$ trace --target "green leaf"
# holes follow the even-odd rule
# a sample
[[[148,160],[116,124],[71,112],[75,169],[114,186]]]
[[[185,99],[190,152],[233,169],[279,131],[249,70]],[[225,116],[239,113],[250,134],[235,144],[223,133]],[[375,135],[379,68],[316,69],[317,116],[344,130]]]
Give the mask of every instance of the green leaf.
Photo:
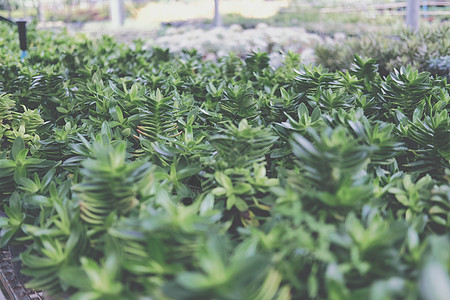
[[[27,156],[29,150],[27,149],[24,149],[20,150],[18,154],[17,154],[15,158],[16,166],[22,166],[24,164],[26,156]]]
[[[242,212],[243,212],[248,210],[248,206],[244,200],[239,197],[236,197],[235,205],[238,210]],[[228,207],[228,203],[227,201],[227,205]]]
[[[182,273],[177,276],[176,280],[179,284],[187,289],[191,290],[195,290],[199,291],[212,288],[215,286],[215,282],[212,281],[208,278],[202,274],[197,272],[192,272],[188,273]]]
[[[424,103],[421,104],[414,110],[413,115],[413,121],[414,123],[421,120],[423,113],[424,107]]]
[[[125,98],[125,93],[123,92],[110,80],[109,83],[110,88],[118,95],[123,98]]]
[[[52,180],[55,175],[56,171],[56,168],[52,168],[46,173],[42,179],[41,186],[42,187],[44,188],[48,186]]]
[[[20,177],[15,181],[19,184],[19,188],[23,190],[32,194],[33,194],[39,191],[39,187],[34,181],[27,178],[21,177]]]
[[[65,108],[60,106],[55,108],[57,109],[56,110],[61,113],[63,114],[67,114],[68,112],[69,111]]]
[[[19,228],[20,227],[3,227],[1,233],[2,234],[0,240],[0,248],[2,248],[6,246],[15,234]]]
[[[25,145],[23,140],[19,135],[14,141],[14,142],[11,148],[11,159],[17,161],[17,157],[19,156],[19,153],[21,153],[26,150],[27,151],[29,151],[25,149]],[[25,155],[26,157],[26,154]]]
[[[208,193],[202,201],[200,205],[200,207],[199,212],[201,216],[205,215],[205,214],[213,209],[214,205],[214,196],[212,193]]]
[[[238,200],[238,198],[233,194],[234,195],[230,195],[227,199],[226,204],[226,208],[227,210],[231,210],[234,205],[235,205]]]
[[[222,172],[216,172],[215,174],[215,178],[220,185],[224,187],[227,191],[229,191],[233,190],[233,186],[231,180],[227,175]]]
[[[246,183],[238,183],[233,189],[234,193],[239,195],[246,194],[251,191],[252,187],[250,184]]]
[[[117,116],[119,122],[122,123],[123,123],[124,120],[122,111],[119,106],[116,106],[115,109]]]

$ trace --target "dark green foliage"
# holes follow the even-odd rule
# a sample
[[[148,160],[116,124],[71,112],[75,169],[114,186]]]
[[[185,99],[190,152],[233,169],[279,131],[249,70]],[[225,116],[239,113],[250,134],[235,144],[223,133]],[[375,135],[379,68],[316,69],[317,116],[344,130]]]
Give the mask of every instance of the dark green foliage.
[[[298,76],[295,79],[296,86],[299,92],[304,93],[308,93],[315,92],[317,88],[326,89],[336,87],[337,79],[336,74],[327,72],[329,70],[321,67],[308,67],[304,66],[301,70],[297,71]]]
[[[222,130],[219,129],[219,134],[210,137],[209,141],[218,152],[217,160],[225,162],[228,167],[247,167],[256,162],[260,162],[265,159],[265,155],[270,153],[270,149],[277,139],[277,138],[270,130],[259,127],[253,128],[249,125],[246,119],[244,119],[240,122],[238,127],[231,125]]]
[[[82,219],[90,224],[100,226],[105,225],[105,220],[111,213],[115,213],[119,215],[126,213],[138,204],[138,193],[142,180],[148,175],[151,170],[151,164],[138,162],[130,163],[125,162],[126,154],[126,143],[122,142],[113,147],[104,144],[104,142],[96,142],[93,146],[93,159],[87,159],[82,162],[80,174],[83,179],[79,184],[73,186],[74,198],[78,200]]]
[[[418,73],[418,71],[413,71],[410,67],[407,69],[403,67],[399,70],[396,70],[387,77],[385,82],[382,85],[382,98],[388,110],[401,108],[403,112],[408,114],[412,113],[414,109],[424,102],[431,92],[430,75],[427,73]]]
[[[327,43],[317,46],[315,50],[319,63],[333,71],[351,69],[351,65],[355,54],[375,59],[379,66],[378,71],[382,76],[386,76],[395,69],[399,69],[403,66],[410,65],[421,71],[426,71],[430,72],[434,75],[449,76],[450,68],[448,62],[449,48],[448,39],[450,28],[447,21],[428,25],[430,24],[423,23],[419,32],[411,31],[405,28],[392,30],[391,26],[388,32],[382,31],[355,37],[350,37],[335,43]]]
[[[175,136],[178,134],[177,116],[177,110],[173,105],[173,101],[172,96],[163,97],[159,89],[152,93],[144,100],[140,106],[140,111],[138,124],[136,130],[139,135],[139,137],[135,135],[139,140],[144,151],[156,154],[163,154],[156,149],[153,143],[162,139],[162,137]]]
[[[0,28],[7,43],[0,55],[0,202],[7,217],[0,218],[1,245],[20,245],[28,248],[21,256],[24,266],[22,272],[32,278],[28,286],[71,299],[228,299],[271,300],[312,299],[316,300],[447,299],[450,287],[449,241],[450,223],[450,150],[449,87],[446,79],[403,66],[380,76],[387,62],[357,56],[337,73],[320,66],[301,66],[298,55],[287,52],[283,67],[271,69],[267,53],[253,52],[244,59],[231,55],[220,58],[218,64],[204,60],[193,50],[175,54],[160,48],[145,49],[141,40],[128,47],[106,36],[96,41],[30,30],[30,56],[22,63],[14,53],[15,34]],[[430,32],[430,39],[440,46],[439,32]],[[447,55],[421,51],[425,59]],[[340,55],[333,58],[338,65]]]
[[[293,154],[297,157],[298,161],[299,174],[292,173],[288,179],[292,186],[305,194],[312,201],[310,205],[317,206],[317,199],[326,206],[333,208],[335,214],[341,209],[354,208],[361,205],[369,199],[371,195],[371,186],[366,183],[367,179],[364,169],[369,160],[372,150],[371,146],[367,145],[361,145],[359,141],[349,134],[344,127],[338,127],[332,131],[329,127],[319,133],[312,130],[307,131],[313,140],[312,142],[300,135],[294,134],[291,142]]]
[[[17,181],[22,177],[26,177],[36,172],[41,174],[54,167],[60,163],[28,156],[29,152],[29,149],[25,147],[24,141],[21,137],[17,137],[11,147],[7,156],[0,159],[0,197],[3,198],[15,190]]]
[[[442,56],[428,59],[429,67],[430,71],[435,74],[445,77],[447,77],[447,81],[448,80],[450,79],[450,55],[445,55],[447,56]]]
[[[220,103],[221,110],[225,116],[232,120],[246,118],[248,119],[257,117],[258,112],[257,107],[257,103],[254,98],[254,93],[253,89],[248,86],[230,85],[223,91],[223,98]]]

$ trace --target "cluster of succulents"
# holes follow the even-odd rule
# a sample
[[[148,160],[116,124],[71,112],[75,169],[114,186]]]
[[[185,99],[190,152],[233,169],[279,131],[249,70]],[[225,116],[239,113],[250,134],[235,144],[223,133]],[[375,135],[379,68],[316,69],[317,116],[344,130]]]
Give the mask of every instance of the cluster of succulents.
[[[243,56],[225,55],[209,61],[193,49],[174,53],[157,47],[147,49],[142,40],[127,46],[107,36],[95,41],[54,33],[29,31],[29,57],[21,62],[15,42],[18,34],[0,26],[0,35],[7,41],[0,54],[0,207],[6,215],[0,218],[0,246],[23,246],[21,274],[29,276],[28,286],[61,298],[93,300],[181,300],[185,299],[256,300],[352,300],[369,299],[447,300],[450,289],[450,86],[445,78],[404,66],[382,77],[375,60],[355,57],[347,71],[332,72],[320,66],[302,66],[299,54],[288,50],[280,67],[271,66],[268,52],[255,51]]]

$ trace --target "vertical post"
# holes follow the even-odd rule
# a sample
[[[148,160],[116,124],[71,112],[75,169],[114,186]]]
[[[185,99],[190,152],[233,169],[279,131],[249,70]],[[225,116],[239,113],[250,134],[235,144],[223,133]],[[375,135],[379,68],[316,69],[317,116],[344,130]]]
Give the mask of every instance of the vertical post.
[[[214,27],[218,27],[222,26],[222,21],[219,8],[219,0],[215,0],[214,9],[214,14],[213,25]]]
[[[428,16],[427,12],[428,10],[427,0],[424,0],[423,3],[423,9],[425,13],[424,17],[427,18]]]
[[[110,0],[110,7],[111,19],[113,26],[118,27],[122,26],[124,24],[125,16],[124,1],[122,0]]]
[[[16,22],[18,26],[19,40],[21,52],[21,60],[23,60],[26,58],[27,54],[27,44],[26,25],[27,20],[18,20]]]
[[[408,0],[407,3],[407,14],[406,19],[407,27],[411,30],[415,32],[418,31],[419,27],[419,1],[417,0]]]
[[[45,22],[46,20],[45,10],[44,5],[42,2],[42,0],[38,0],[37,9],[37,14],[39,22]]]

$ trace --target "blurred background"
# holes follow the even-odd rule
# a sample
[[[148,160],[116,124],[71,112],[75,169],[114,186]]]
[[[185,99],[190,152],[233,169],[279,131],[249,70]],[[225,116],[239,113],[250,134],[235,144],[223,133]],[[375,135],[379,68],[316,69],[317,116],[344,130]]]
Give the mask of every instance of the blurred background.
[[[260,50],[270,53],[272,64],[279,65],[283,53],[292,52],[300,54],[303,64],[319,63],[331,69],[340,69],[353,59],[355,53],[376,58],[387,71],[407,63],[437,66],[446,74],[450,63],[449,46],[450,0],[431,1],[407,0],[223,0],[0,0],[0,16],[16,20],[24,18],[37,29],[62,30],[95,38],[107,34],[122,42],[130,43],[137,39],[143,39],[148,46],[161,46],[177,52],[186,49],[195,49],[206,59],[215,59],[230,52],[242,57],[250,51]],[[419,34],[414,37],[404,32],[408,21],[411,32]]]
[[[0,0],[0,15],[4,17],[34,19],[43,25],[54,26],[58,24],[75,27],[94,26],[93,24],[107,28],[112,26],[148,30],[158,29],[161,25],[178,27],[189,24],[204,27],[213,24],[228,26],[232,24],[238,24],[245,28],[251,28],[262,22],[275,26],[285,26],[300,25],[309,30],[322,31],[333,28],[338,31],[345,24],[349,25],[346,30],[360,30],[354,23],[362,23],[388,26],[405,18],[408,1],[419,3],[421,18],[429,21],[436,20],[448,20],[450,13],[450,0],[433,1],[387,0],[234,0]]]

